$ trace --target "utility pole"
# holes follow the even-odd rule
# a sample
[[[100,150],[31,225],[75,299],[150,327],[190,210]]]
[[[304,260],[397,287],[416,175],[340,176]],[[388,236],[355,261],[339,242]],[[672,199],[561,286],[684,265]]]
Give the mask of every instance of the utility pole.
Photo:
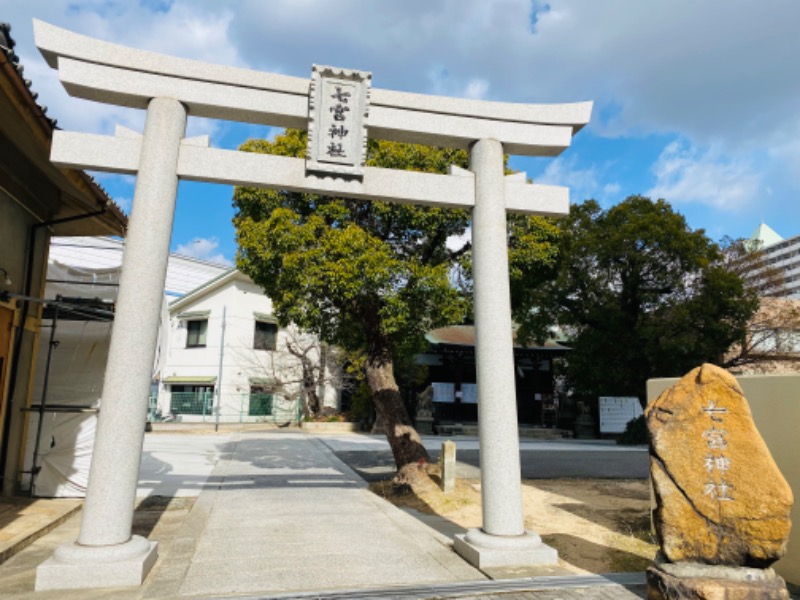
[[[223,373],[224,347],[225,340],[226,318],[226,304],[223,308],[221,328],[221,332],[220,353],[219,360],[218,377],[216,389],[215,418],[215,433],[219,430],[220,411],[222,395],[221,396]]]

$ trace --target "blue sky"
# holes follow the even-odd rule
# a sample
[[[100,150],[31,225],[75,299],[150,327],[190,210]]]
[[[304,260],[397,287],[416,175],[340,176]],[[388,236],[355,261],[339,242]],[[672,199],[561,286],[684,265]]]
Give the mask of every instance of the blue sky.
[[[10,22],[27,78],[62,129],[111,134],[116,123],[142,131],[143,112],[69,98],[33,45],[31,21],[34,17],[88,35],[129,46],[211,62],[309,77],[313,63],[372,71],[375,87],[500,101],[556,103],[595,100],[592,123],[574,138],[573,146],[556,159],[512,157],[511,164],[539,182],[570,186],[573,203],[591,197],[608,207],[635,193],[664,198],[686,217],[691,228],[703,228],[712,239],[749,236],[762,219],[784,237],[800,234],[800,41],[800,1],[782,0],[755,3],[750,0],[603,0],[406,0],[402,2],[357,0],[0,0],[0,19]],[[172,249],[207,260],[231,262],[235,255],[230,186],[183,182],[180,186]],[[191,118],[189,135],[210,134],[213,147],[234,148],[250,137],[275,135],[269,128]],[[131,207],[134,178],[97,174],[98,180],[124,208]]]

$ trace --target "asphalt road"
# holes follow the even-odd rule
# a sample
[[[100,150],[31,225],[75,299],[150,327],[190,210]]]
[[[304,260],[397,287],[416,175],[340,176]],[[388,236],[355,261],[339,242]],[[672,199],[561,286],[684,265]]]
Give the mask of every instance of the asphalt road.
[[[620,447],[604,441],[589,442],[563,441],[526,441],[521,442],[520,454],[523,479],[587,478],[614,479],[644,479],[648,477],[649,469],[647,447]],[[338,457],[368,482],[390,478],[395,474],[394,460],[387,444],[378,437],[372,435],[371,442],[358,445],[345,443],[342,438],[336,439],[332,436],[321,438],[335,453]],[[453,437],[457,448],[458,476],[468,478],[479,478],[479,452],[477,439]],[[425,444],[433,461],[439,459],[441,444],[446,438],[425,438]]]

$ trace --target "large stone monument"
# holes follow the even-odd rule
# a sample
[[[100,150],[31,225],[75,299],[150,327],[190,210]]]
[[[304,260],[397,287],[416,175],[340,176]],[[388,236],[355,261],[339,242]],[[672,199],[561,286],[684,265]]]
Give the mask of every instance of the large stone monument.
[[[755,426],[747,401],[735,378],[720,368],[707,364],[693,370],[655,400],[645,412],[651,438],[650,453],[651,475],[655,496],[654,524],[661,550],[654,565],[647,572],[650,600],[738,598],[781,599],[789,597],[783,580],[768,567],[785,553],[791,524],[789,514],[793,501],[792,493]]]
[[[504,175],[504,154],[555,156],[568,147],[574,134],[589,121],[592,103],[548,105],[511,104],[429,96],[375,89],[369,73],[332,67],[314,66],[311,80],[203,63],[146,52],[108,43],[34,21],[36,43],[70,95],[147,111],[144,135],[119,128],[114,137],[59,131],[54,134],[51,159],[60,166],[137,175],[92,465],[78,542],[61,548],[37,570],[37,589],[138,585],[156,559],[156,544],[130,535],[149,387],[178,181],[183,179],[472,210],[476,344],[483,513],[483,527],[456,541],[456,549],[475,564],[527,565],[538,561],[555,562],[557,554],[524,528],[522,505],[506,236],[506,212],[554,216],[568,214],[569,196],[567,188],[529,183],[525,174]],[[208,138],[185,139],[186,120],[194,116],[309,130],[308,160],[209,148]],[[366,135],[381,139],[464,149],[470,151],[470,171],[456,168],[444,175],[365,167]]]

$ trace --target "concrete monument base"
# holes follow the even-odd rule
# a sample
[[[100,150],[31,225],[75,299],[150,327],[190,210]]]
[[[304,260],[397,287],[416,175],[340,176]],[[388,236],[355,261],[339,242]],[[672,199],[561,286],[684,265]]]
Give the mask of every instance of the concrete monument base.
[[[480,569],[490,567],[510,567],[540,565],[555,565],[558,561],[557,550],[542,543],[540,536],[532,532],[526,532],[519,536],[499,536],[487,534],[479,529],[471,529],[464,535],[456,535],[454,539],[454,550],[471,564]]]
[[[647,600],[681,600],[689,598],[696,600],[741,599],[776,600],[789,600],[790,596],[784,580],[769,569],[754,569],[727,567],[710,567],[704,572],[695,568],[687,575],[674,573],[663,569],[664,565],[653,565],[647,569]]]
[[[689,561],[670,563],[662,553],[658,551],[653,565],[648,568],[646,574],[648,586],[648,600],[681,600],[685,598],[691,598],[695,600],[715,600],[721,598],[772,600],[789,600],[790,596],[783,579],[771,568],[766,569],[720,565],[710,565]]]
[[[81,546],[76,543],[60,546],[51,557],[37,568],[36,574],[35,591],[62,589],[79,589],[136,586],[141,585],[157,559],[157,542],[152,542],[140,536],[134,536],[127,543],[111,546]]]

